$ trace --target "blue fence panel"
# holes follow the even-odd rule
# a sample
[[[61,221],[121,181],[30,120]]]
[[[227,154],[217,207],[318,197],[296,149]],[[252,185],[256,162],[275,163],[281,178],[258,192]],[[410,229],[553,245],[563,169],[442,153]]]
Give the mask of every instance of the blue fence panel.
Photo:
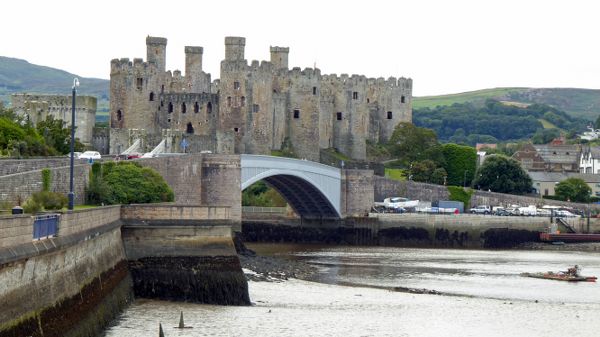
[[[36,216],[34,221],[33,234],[33,239],[40,239],[46,237],[52,236],[56,236],[58,228],[59,216],[58,214],[52,214],[46,215]]]

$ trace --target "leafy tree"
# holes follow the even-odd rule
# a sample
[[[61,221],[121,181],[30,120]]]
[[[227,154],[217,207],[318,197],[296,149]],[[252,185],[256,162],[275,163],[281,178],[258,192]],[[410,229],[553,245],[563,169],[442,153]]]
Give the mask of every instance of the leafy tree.
[[[244,190],[242,193],[242,205],[245,206],[273,207],[284,207],[287,203],[279,193],[269,186],[263,181],[258,181]]]
[[[445,164],[444,168],[448,174],[447,179],[447,185],[463,186],[463,184],[469,187],[475,173],[477,156],[476,150],[472,147],[454,144],[443,144],[442,149],[445,159]]]
[[[587,183],[582,179],[573,177],[567,179],[560,182],[556,185],[555,192],[556,196],[563,200],[575,202],[588,202],[590,199],[591,189]]]
[[[554,128],[552,129],[543,129],[536,131],[536,132],[531,139],[534,144],[546,144],[550,142],[554,139],[560,137],[561,134],[559,130]]]
[[[428,149],[438,145],[436,133],[433,130],[424,128],[417,127],[411,123],[407,122],[401,122],[396,127],[389,141],[391,153],[399,158],[405,166],[412,162],[424,159]]]
[[[171,189],[164,180],[162,176],[152,169],[132,162],[121,162],[116,165],[110,165],[110,170],[100,170],[96,168],[92,168],[92,173],[94,177],[90,181],[87,191],[87,198],[89,202],[109,204],[147,203],[173,201],[174,195]]]
[[[517,194],[528,193],[531,189],[532,181],[527,173],[516,160],[507,157],[502,155],[492,155],[487,157],[477,172],[475,180],[473,182],[473,186],[484,190],[490,190],[495,192]]]
[[[39,122],[36,127],[38,134],[42,135],[46,142],[46,144],[54,148],[58,154],[66,154],[70,152],[70,138],[71,128],[66,126],[66,122],[60,119],[54,119],[53,115],[48,115],[46,120]],[[77,139],[75,141],[75,151],[82,151],[84,148],[83,144]]]

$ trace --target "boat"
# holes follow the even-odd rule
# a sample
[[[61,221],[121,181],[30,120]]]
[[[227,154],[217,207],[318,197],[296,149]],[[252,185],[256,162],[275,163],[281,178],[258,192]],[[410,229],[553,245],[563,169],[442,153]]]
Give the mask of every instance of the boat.
[[[597,277],[593,276],[589,276],[573,275],[563,272],[559,272],[557,273],[550,271],[545,273],[522,273],[521,276],[528,277],[546,279],[562,281],[575,282],[596,282]]]

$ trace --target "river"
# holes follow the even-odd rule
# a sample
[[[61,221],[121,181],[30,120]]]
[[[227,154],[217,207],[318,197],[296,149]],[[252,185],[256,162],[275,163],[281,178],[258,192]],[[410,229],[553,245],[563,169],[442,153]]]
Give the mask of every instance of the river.
[[[261,244],[249,246],[260,253],[302,260],[318,267],[318,272],[311,281],[293,279],[273,282],[249,282],[250,297],[254,305],[249,307],[230,307],[146,300],[136,300],[106,332],[105,336],[158,336],[158,325],[161,321],[166,336],[448,336],[599,336],[600,329],[600,283],[571,283],[520,277],[521,272],[558,271],[578,263],[583,269],[582,274],[600,276],[600,253],[555,251],[413,249],[384,247],[347,247]],[[393,291],[395,287],[435,290],[444,295],[417,294]],[[181,310],[190,329],[176,330]]]

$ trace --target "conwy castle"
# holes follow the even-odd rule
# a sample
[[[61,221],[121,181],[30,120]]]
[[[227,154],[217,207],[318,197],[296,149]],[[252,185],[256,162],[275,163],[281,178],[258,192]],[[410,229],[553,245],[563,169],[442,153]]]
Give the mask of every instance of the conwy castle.
[[[172,72],[165,69],[167,39],[147,36],[147,61],[137,58],[132,61],[126,58],[111,60],[110,87],[110,153],[120,153],[139,139],[142,151],[149,151],[163,140],[169,152],[182,152],[182,144],[186,152],[208,151],[227,154],[271,154],[272,150],[292,149],[298,157],[318,161],[320,149],[333,148],[355,159],[365,159],[367,140],[375,142],[388,140],[398,122],[412,121],[412,80],[404,78],[368,78],[358,75],[322,75],[318,68],[288,68],[289,47],[270,47],[270,61],[252,61],[250,65],[244,57],[245,37],[225,37],[225,59],[221,62],[220,79],[214,81],[202,68],[203,47],[185,46],[185,76],[178,69]]]

